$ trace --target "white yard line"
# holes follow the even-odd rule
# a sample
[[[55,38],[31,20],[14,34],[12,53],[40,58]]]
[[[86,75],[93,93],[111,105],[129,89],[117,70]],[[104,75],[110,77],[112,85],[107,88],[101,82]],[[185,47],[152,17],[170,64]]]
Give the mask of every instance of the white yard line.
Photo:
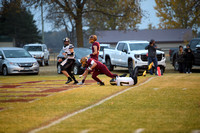
[[[132,133],[141,133],[146,129],[142,128],[140,128],[136,130]]]
[[[85,129],[87,130],[83,130],[79,133],[88,133],[89,131],[89,129]]]
[[[134,88],[138,87],[147,83],[154,78],[156,77],[153,77],[149,79],[143,83],[139,84],[139,85],[128,88],[117,93],[112,95],[111,96],[106,98],[102,100],[97,103],[82,109],[70,114],[63,117],[57,120],[52,122],[49,124],[45,126],[40,127],[30,131],[29,133],[35,133],[40,131],[44,129],[46,129],[63,121],[71,117],[83,112],[95,107],[115,97],[121,94]]]

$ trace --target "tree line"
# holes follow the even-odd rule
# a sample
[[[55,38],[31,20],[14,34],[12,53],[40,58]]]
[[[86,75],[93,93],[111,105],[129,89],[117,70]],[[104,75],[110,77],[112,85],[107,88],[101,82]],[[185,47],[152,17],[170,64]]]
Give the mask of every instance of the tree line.
[[[60,29],[61,27],[65,27],[59,32],[54,32],[58,35],[56,35],[50,32],[46,33],[45,34],[45,43],[49,43],[52,46],[56,45],[56,42],[60,44],[61,38],[62,37],[68,36],[71,40],[77,47],[81,47],[85,46],[88,40],[83,40],[88,36],[95,33],[96,30],[133,30],[138,29],[137,24],[140,24],[142,19],[145,15],[140,6],[142,0],[111,0],[113,1],[105,0],[30,0],[1,0],[2,7],[0,11],[0,35],[4,35],[12,37],[16,41],[16,46],[20,46],[28,43],[41,42],[41,31],[38,30],[32,15],[29,9],[30,7],[39,8],[43,5],[47,11],[47,15],[44,17],[47,21],[51,22],[55,29]],[[157,12],[157,16],[160,18],[159,29],[192,28],[196,33],[200,25],[200,0],[155,0],[156,6],[154,7]],[[149,30],[156,27],[149,23]],[[50,37],[48,37],[53,35],[58,37]],[[62,33],[64,35],[59,35]]]

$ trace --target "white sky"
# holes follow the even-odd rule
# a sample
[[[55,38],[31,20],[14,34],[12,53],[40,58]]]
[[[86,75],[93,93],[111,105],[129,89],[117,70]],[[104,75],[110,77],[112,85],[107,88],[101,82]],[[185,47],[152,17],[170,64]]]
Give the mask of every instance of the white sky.
[[[152,8],[156,5],[154,0],[142,0],[141,5],[142,10],[143,10],[146,17],[143,17],[141,23],[142,24],[138,24],[140,30],[141,29],[146,29],[148,28],[148,24],[150,24],[150,23],[157,28],[159,26],[157,26],[159,22],[159,18],[157,17],[156,16],[156,12],[154,8]],[[41,15],[40,17],[41,11],[38,9],[33,9],[31,10],[34,15],[34,19],[36,20],[36,25],[37,25],[39,30],[42,30],[41,21]],[[44,22],[44,31],[51,31],[52,29],[52,28],[51,24],[45,21]]]
[[[148,24],[150,24],[150,23],[157,28],[158,28],[159,20],[159,19],[156,15],[156,10],[154,8],[156,5],[155,0],[142,0],[141,5],[141,9],[143,10],[146,17],[143,17],[141,23],[140,25],[139,23],[139,29],[146,29],[148,28]]]

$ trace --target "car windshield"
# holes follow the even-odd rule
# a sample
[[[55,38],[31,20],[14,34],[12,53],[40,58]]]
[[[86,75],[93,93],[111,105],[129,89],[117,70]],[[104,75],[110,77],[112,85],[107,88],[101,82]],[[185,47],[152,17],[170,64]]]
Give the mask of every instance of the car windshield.
[[[76,58],[81,59],[81,58],[86,56],[92,53],[92,50],[90,49],[85,48],[85,49],[80,48],[76,48],[74,49]]]
[[[105,49],[103,48],[108,48],[108,46],[100,46],[100,51],[103,51]]]
[[[3,50],[6,58],[28,58],[32,57],[27,51],[23,50]]]
[[[42,47],[40,46],[25,46],[24,48],[28,51],[42,51]]]
[[[130,49],[131,51],[136,50],[144,50],[147,45],[149,44],[147,43],[130,43],[129,46],[130,44]]]

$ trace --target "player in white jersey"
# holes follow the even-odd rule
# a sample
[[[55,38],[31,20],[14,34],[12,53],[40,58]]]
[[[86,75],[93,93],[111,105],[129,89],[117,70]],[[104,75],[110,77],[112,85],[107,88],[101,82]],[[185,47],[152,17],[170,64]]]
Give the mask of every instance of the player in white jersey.
[[[65,83],[67,84],[71,82],[73,78],[74,82],[74,84],[77,84],[78,82],[74,76],[74,74],[72,72],[72,68],[75,62],[75,53],[73,48],[75,47],[71,44],[70,43],[70,39],[66,37],[66,38],[63,39],[64,44],[63,49],[66,52],[62,54],[65,56],[65,60],[59,59],[59,62],[61,62],[61,71],[67,78],[68,76],[68,81]]]
[[[138,68],[137,67],[131,72],[129,77],[126,77],[126,74],[116,77],[116,79],[114,78],[110,80],[110,84],[112,85],[123,86],[129,86],[137,84],[137,78]]]

